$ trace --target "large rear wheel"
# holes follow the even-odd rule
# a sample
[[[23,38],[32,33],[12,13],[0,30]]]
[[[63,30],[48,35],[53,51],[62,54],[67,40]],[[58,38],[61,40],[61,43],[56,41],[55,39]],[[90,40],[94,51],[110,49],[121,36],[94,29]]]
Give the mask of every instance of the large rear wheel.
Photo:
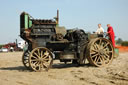
[[[95,66],[102,67],[100,66],[104,66],[112,62],[114,54],[114,49],[111,42],[108,40],[104,38],[98,38],[91,40],[89,44],[88,45],[86,55],[87,53],[87,56],[89,63]]]

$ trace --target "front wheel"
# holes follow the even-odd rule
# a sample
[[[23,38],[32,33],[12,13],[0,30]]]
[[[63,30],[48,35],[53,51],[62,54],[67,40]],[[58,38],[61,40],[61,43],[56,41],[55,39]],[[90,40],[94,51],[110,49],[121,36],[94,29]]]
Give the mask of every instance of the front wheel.
[[[44,47],[40,47],[36,48],[33,50],[32,51],[30,54],[29,61],[30,67],[31,65],[32,70],[37,71],[48,70],[51,66],[53,62],[53,56],[50,50]]]

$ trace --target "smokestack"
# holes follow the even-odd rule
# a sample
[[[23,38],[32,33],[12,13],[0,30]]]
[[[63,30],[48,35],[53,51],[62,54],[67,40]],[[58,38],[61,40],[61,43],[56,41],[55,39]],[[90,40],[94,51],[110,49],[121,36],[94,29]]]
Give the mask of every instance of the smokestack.
[[[56,22],[57,20],[57,25],[59,25],[59,10],[57,10],[57,15]]]
[[[17,38],[16,41],[16,50],[18,47]]]

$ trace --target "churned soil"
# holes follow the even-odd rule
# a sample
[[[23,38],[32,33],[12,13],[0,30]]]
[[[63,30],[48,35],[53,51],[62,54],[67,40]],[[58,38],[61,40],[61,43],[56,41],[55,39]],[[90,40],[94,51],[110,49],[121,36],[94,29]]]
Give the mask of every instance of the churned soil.
[[[0,53],[0,85],[128,85],[128,52],[124,52],[119,54],[119,57],[115,58],[111,64],[107,66],[98,68],[99,67],[94,67],[87,63],[83,66],[77,67],[79,66],[68,63],[67,65],[63,63],[61,63],[57,60],[54,61],[53,66],[48,72],[34,72],[26,69],[23,65],[21,59],[23,52],[10,52],[6,53]],[[125,50],[125,49],[121,47],[120,51]]]

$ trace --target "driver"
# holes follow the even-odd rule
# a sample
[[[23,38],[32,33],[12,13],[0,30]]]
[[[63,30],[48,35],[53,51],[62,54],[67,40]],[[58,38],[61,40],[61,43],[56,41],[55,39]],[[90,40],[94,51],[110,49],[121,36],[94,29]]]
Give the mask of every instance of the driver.
[[[107,28],[108,37],[109,35],[109,39],[112,43],[114,48],[115,46],[115,34],[113,28],[110,24],[107,24],[108,30]]]

